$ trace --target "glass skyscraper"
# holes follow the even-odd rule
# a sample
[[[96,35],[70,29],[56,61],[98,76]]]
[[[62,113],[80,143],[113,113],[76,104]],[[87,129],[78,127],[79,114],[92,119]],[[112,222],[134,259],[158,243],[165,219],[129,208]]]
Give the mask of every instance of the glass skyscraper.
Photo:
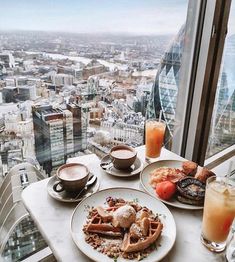
[[[172,42],[167,50],[164,54],[159,65],[158,71],[156,76],[147,110],[146,117],[149,118],[158,118],[160,110],[164,111],[163,112],[163,118],[166,122],[167,126],[167,133],[165,143],[165,147],[170,147],[170,143],[173,133],[175,114],[177,98],[179,83],[179,76],[184,44],[185,28],[183,25],[180,30]]]
[[[146,117],[149,118],[158,118],[161,109],[163,112],[163,118],[166,122],[167,126],[166,147],[171,147],[169,142],[173,136],[174,124],[177,99],[179,84],[179,77],[184,45],[185,27],[184,25],[180,30],[168,49],[164,54],[161,60],[153,87],[150,100],[148,105]],[[235,141],[235,76],[234,72],[235,62],[235,34],[229,37],[225,46],[224,55],[224,64],[221,70],[221,74],[218,82],[217,93],[211,125],[211,130],[207,153],[208,157],[213,154],[234,143]]]

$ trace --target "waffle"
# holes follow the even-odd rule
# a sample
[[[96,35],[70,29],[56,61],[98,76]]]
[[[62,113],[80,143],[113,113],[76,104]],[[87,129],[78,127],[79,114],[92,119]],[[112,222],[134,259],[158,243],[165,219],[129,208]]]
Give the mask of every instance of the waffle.
[[[86,235],[84,240],[95,249],[111,258],[116,258],[120,257],[131,260],[135,259],[139,260],[146,257],[155,250],[155,246],[153,245],[159,237],[163,229],[163,225],[156,215],[151,210],[146,207],[142,207],[137,203],[109,197],[106,199],[108,207],[99,206],[90,210],[86,224],[84,226],[83,230]],[[127,226],[123,221],[126,219],[131,224]],[[121,207],[126,205],[130,207],[124,208]],[[122,208],[119,212],[114,212],[121,208]]]
[[[156,221],[149,219],[149,227],[148,234],[146,237],[138,239],[137,241],[132,239],[130,232],[125,234],[124,237],[121,248],[122,251],[126,253],[132,252],[136,252],[141,251],[147,248],[157,240],[161,233],[163,226],[163,225],[160,221]]]
[[[119,227],[115,227],[110,223],[108,223],[104,222],[103,218],[100,216],[98,212],[96,213],[95,213],[88,225],[86,227],[85,231],[91,233],[95,233],[109,236],[118,237],[122,236],[121,228]]]

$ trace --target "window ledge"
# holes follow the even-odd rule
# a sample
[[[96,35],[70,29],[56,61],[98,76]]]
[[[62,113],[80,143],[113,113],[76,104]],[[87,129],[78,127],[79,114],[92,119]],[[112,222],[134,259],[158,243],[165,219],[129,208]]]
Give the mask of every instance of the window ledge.
[[[205,160],[205,165],[208,169],[212,169],[221,164],[227,160],[235,156],[235,145],[233,145],[229,147],[214,155]]]

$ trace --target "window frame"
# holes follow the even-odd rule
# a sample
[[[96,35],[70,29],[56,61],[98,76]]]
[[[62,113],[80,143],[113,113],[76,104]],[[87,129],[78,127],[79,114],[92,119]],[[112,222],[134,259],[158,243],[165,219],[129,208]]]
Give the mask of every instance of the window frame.
[[[210,161],[208,158],[205,162],[206,153],[215,98],[223,53],[225,40],[227,33],[227,27],[231,4],[231,0],[201,0],[200,13],[197,26],[197,35],[195,40],[195,44],[193,62],[190,75],[190,81],[188,86],[187,103],[183,103],[180,101],[184,100],[182,96],[182,92],[179,91],[177,111],[182,111],[182,104],[187,107],[181,119],[182,123],[180,132],[175,142],[173,140],[173,151],[188,159],[196,162],[200,165],[204,165],[205,163],[211,167],[216,165],[229,158],[234,150],[226,150],[227,157],[223,153],[213,157]],[[189,61],[185,62],[183,61],[181,70],[187,72],[189,65]],[[182,85],[183,81],[180,82],[179,90]]]
[[[217,88],[224,48],[225,41],[227,33],[228,20],[230,11],[231,4],[231,0],[217,0],[215,6],[214,14],[209,46],[206,62],[205,74],[203,80],[202,91],[200,99],[200,109],[198,113],[197,124],[195,131],[196,131],[193,150],[192,155],[192,160],[196,162],[201,165],[205,165],[204,164],[210,131],[211,121],[215,100]],[[191,119],[192,122],[195,119]]]
[[[186,156],[185,153],[187,145],[187,140],[189,129],[194,90],[196,76],[198,68],[198,63],[200,51],[204,21],[206,13],[206,7],[207,1],[203,0],[199,1],[189,0],[188,5],[188,11],[186,24],[185,35],[188,38],[190,38],[189,41],[185,41],[181,65],[179,86],[178,90],[176,111],[175,118],[176,127],[178,128],[178,132],[175,127],[172,147],[172,151],[184,157]],[[192,25],[194,21],[197,25]],[[187,156],[188,160],[192,157]],[[191,28],[194,27],[194,30]]]

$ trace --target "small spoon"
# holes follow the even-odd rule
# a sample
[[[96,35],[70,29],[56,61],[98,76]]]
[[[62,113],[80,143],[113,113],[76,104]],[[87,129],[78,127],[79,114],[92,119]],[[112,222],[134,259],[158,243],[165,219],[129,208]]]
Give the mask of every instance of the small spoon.
[[[89,187],[94,184],[97,178],[98,177],[92,174],[89,178],[87,183],[85,187],[78,193],[74,199],[78,199],[81,194],[89,188],[87,187]]]
[[[109,162],[104,162],[100,163],[100,165],[103,169],[107,169],[110,165],[111,167],[111,164],[114,162],[112,161],[107,161]]]

